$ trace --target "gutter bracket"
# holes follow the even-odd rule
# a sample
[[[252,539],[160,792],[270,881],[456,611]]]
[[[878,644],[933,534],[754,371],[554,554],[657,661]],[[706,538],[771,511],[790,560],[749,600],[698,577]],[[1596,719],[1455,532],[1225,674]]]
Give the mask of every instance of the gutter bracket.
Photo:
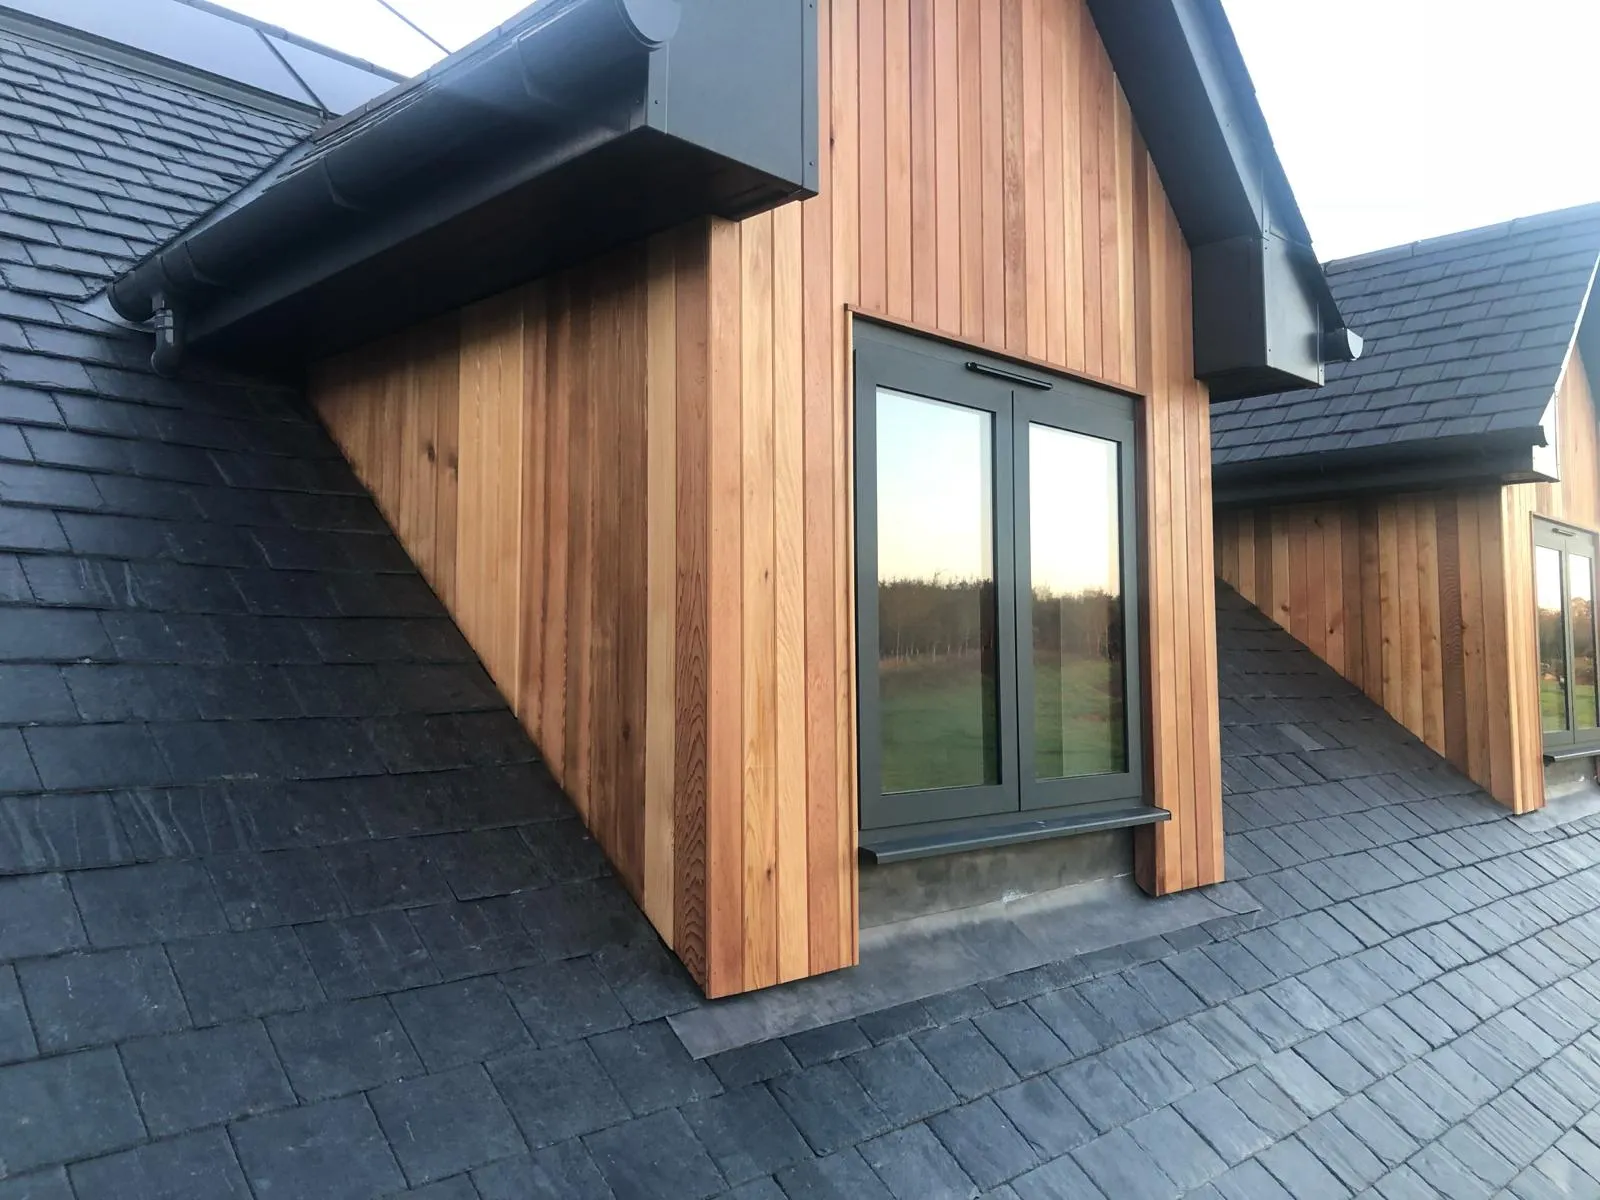
[[[151,368],[159,377],[176,378],[183,359],[185,344],[185,322],[181,310],[163,294],[159,293],[153,298],[155,310],[151,319],[155,342],[150,358]]]

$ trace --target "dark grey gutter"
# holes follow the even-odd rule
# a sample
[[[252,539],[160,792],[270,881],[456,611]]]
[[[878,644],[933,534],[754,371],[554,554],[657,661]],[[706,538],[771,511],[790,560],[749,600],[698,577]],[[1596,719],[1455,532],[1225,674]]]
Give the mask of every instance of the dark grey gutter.
[[[207,292],[238,289],[299,243],[352,223],[392,203],[395,193],[421,172],[477,157],[495,141],[504,146],[505,125],[477,120],[484,106],[510,113],[509,101],[521,101],[518,125],[529,133],[556,125],[631,77],[637,78],[645,58],[675,32],[680,11],[676,0],[572,0],[546,8],[528,27],[495,41],[487,51],[420,78],[318,131],[306,151],[280,165],[276,175],[246,203],[220,209],[176,241],[113,282],[107,296],[120,316],[139,323],[150,319],[159,306],[184,305]]]
[[[282,369],[464,304],[698,215],[742,216],[815,191],[815,10],[808,0],[546,0],[404,86],[327,125],[262,179],[111,284],[107,297],[120,315],[141,322],[167,306],[180,310],[190,342],[265,369]],[[729,96],[705,94],[730,80],[741,89]]]
[[[1195,372],[1218,400],[1321,386],[1327,361],[1347,361],[1360,353],[1360,338],[1349,335],[1319,263],[1220,0],[1089,0],[1089,7],[1192,253]]]
[[[1399,491],[1540,481],[1546,478],[1534,467],[1533,450],[1546,445],[1546,431],[1540,426],[1477,434],[1457,435],[1261,460],[1217,463],[1213,468],[1213,502],[1220,506],[1301,502]]]

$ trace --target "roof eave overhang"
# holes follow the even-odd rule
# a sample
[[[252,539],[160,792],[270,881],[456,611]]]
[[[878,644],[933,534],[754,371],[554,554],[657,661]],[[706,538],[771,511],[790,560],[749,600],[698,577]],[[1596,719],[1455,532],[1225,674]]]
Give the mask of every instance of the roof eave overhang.
[[[1194,370],[1216,401],[1321,386],[1330,345],[1342,343],[1343,324],[1268,131],[1240,52],[1219,0],[1089,0],[1090,10],[1191,251],[1194,304]]]
[[[1414,490],[1429,490],[1543,481],[1550,479],[1535,466],[1535,450],[1547,443],[1544,428],[1535,426],[1487,433],[1417,440],[1252,461],[1214,463],[1213,469],[1213,500],[1219,507],[1306,502]]]
[[[680,5],[679,0],[548,0],[409,84],[321,130],[309,150],[114,281],[108,295],[120,315],[138,321],[165,307],[181,312],[188,342],[218,356],[280,373],[700,216],[742,217],[816,192],[815,7],[802,0],[774,0],[748,5]]]

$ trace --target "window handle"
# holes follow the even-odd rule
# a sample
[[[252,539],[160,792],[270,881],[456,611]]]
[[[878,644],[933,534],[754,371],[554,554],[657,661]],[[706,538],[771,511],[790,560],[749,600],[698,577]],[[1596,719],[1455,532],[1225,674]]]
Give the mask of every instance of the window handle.
[[[1054,384],[1049,381],[1007,370],[977,361],[968,361],[965,365],[968,370],[981,374],[1039,390],[1052,390]]]

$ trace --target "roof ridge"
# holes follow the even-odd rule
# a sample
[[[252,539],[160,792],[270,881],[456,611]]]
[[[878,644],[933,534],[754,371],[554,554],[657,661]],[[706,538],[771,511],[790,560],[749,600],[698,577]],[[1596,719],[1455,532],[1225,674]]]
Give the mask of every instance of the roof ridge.
[[[1532,214],[1527,214],[1506,220],[1395,245],[1341,258],[1326,260],[1324,270],[1345,270],[1392,260],[1396,261],[1471,241],[1487,240],[1494,236],[1509,236],[1526,230],[1541,228],[1588,216],[1600,219],[1600,200]]]

